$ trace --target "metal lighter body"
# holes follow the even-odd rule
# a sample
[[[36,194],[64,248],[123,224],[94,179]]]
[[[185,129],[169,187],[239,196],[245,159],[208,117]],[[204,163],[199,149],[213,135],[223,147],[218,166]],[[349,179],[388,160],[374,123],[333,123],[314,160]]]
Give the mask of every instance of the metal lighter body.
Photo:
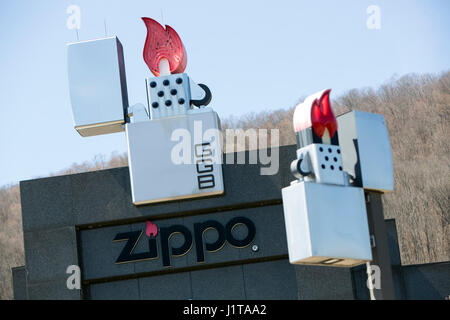
[[[123,52],[122,46],[117,37],[107,38],[68,44],[68,53],[69,84],[74,127],[82,137],[126,131],[132,201],[136,205],[222,194],[224,190],[222,171],[222,153],[220,123],[217,113],[210,107],[205,107],[211,100],[211,93],[205,84],[197,84],[184,72],[146,79],[147,99],[148,105],[136,104],[129,106],[127,92]]]
[[[362,188],[324,184],[302,181],[282,189],[283,203],[290,263],[297,264],[329,265],[350,267],[364,263],[372,259],[368,226],[364,196],[364,192]]]
[[[305,102],[297,106],[294,115],[294,127],[297,137],[297,159],[292,162],[291,171],[297,179],[289,186],[282,189],[283,204],[289,255],[289,259],[292,264],[301,264],[352,267],[372,260],[369,230],[365,202],[364,189],[359,187],[350,185],[349,175],[345,170],[343,160],[343,151],[339,144],[343,138],[340,132],[338,138],[338,124],[330,105],[329,98],[330,90],[324,90],[306,98]]]
[[[135,205],[147,204],[157,202],[222,194],[224,190],[221,161],[222,155],[222,150],[219,127],[219,119],[216,113],[211,108],[195,109],[188,110],[183,114],[171,117],[157,118],[153,120],[126,124],[126,133],[128,145],[128,156],[132,196],[132,200]]]

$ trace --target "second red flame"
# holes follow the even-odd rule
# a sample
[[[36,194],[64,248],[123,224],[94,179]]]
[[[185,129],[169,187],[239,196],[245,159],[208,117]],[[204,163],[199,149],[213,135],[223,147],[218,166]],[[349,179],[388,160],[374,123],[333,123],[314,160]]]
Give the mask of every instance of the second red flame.
[[[337,121],[334,114],[329,101],[329,96],[331,89],[325,91],[319,99],[315,99],[312,104],[311,111],[311,121],[313,129],[317,136],[322,137],[327,128],[331,139],[335,135],[338,126]]]

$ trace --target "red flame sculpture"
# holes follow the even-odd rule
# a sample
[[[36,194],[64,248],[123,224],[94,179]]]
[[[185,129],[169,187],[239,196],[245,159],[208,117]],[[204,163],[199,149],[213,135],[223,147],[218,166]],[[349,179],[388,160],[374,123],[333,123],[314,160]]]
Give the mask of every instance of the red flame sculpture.
[[[295,132],[299,132],[305,129],[312,127],[316,135],[320,138],[322,138],[327,128],[331,139],[334,136],[338,128],[337,121],[330,104],[329,98],[331,89],[327,89],[310,96],[305,99],[305,101],[297,106],[294,112],[293,121]]]
[[[327,89],[329,90],[324,91],[322,95],[319,99],[315,99],[312,104],[311,111],[311,121],[313,129],[317,136],[322,137],[326,128],[328,130],[330,137],[333,137],[337,130],[337,121],[330,104],[329,97],[331,89]]]
[[[144,47],[143,56],[145,61],[152,73],[156,76],[160,76],[159,63],[162,58],[168,59],[171,73],[183,73],[186,67],[187,61],[187,55],[183,44],[180,38],[174,29],[167,25],[165,29],[157,22],[150,18],[144,17],[142,18],[147,28],[147,35]]]
[[[147,222],[146,233],[147,237],[150,237],[152,235],[154,237],[156,237],[158,233],[158,230],[156,225],[151,223],[150,221],[145,221]]]

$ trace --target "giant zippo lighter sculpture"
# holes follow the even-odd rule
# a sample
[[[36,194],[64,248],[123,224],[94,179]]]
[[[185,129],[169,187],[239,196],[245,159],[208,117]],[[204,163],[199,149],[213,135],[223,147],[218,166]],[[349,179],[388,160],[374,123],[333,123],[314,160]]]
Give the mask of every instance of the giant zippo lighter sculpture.
[[[364,112],[353,111],[336,118],[331,107],[329,98],[331,90],[324,90],[308,97],[296,107],[293,121],[297,139],[297,159],[292,162],[291,171],[297,179],[289,186],[282,189],[282,193],[290,263],[301,264],[337,266],[355,266],[372,260],[371,245],[365,201],[365,190],[384,192],[393,190],[393,179],[392,158],[386,125],[383,116]]]
[[[147,36],[144,47],[144,60],[155,77],[146,79],[147,99],[148,105],[138,104],[129,107],[122,45],[116,37],[73,43],[68,45],[68,67],[70,94],[75,129],[82,137],[126,131],[132,199],[134,205],[220,194],[224,192],[221,162],[222,154],[220,142],[217,135],[220,124],[217,114],[208,105],[211,99],[211,94],[207,86],[202,84],[197,85],[184,71],[187,63],[186,51],[178,34],[169,26],[163,27],[157,22],[149,18],[142,18],[147,28]],[[182,139],[189,139],[186,149],[177,148]]]

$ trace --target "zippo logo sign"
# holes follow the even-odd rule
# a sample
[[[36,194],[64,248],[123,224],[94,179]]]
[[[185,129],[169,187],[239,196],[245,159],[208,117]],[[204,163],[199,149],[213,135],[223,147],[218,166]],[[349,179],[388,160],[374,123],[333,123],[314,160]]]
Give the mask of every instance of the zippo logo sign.
[[[144,230],[119,233],[116,235],[113,241],[118,242],[126,241],[125,245],[114,263],[119,264],[157,259],[161,256],[163,267],[171,267],[171,257],[182,256],[188,253],[194,247],[197,263],[205,262],[205,250],[208,252],[215,252],[221,250],[224,246],[227,243],[236,248],[244,248],[251,244],[255,238],[256,230],[254,223],[249,219],[245,217],[235,217],[228,221],[225,225],[215,220],[206,220],[208,221],[193,224],[192,229],[180,224],[176,224],[166,227],[161,227],[159,231],[157,226],[148,221],[147,222],[146,232],[148,244],[148,250],[144,252],[136,253],[134,251],[142,236]],[[231,231],[239,225],[243,225],[247,228],[247,233],[245,237],[241,239],[236,238]],[[204,233],[210,229],[215,229],[218,235],[216,240],[212,242],[205,241]],[[176,247],[172,246],[170,239],[174,234],[181,234],[184,240],[182,244]],[[158,252],[158,248],[157,241],[159,241],[161,252]]]

